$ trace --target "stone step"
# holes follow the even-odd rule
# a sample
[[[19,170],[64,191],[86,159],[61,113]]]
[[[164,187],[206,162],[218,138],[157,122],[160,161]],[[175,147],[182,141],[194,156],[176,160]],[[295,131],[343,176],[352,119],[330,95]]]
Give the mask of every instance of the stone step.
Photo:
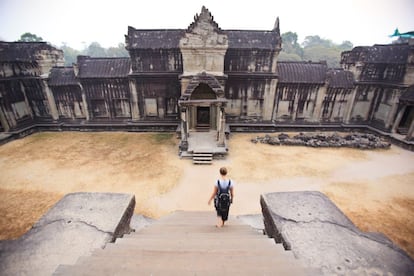
[[[175,212],[140,230],[125,236],[114,243],[107,244],[105,249],[98,249],[92,252],[90,256],[85,256],[78,259],[74,266],[60,265],[54,275],[306,275],[305,271],[290,251],[284,251],[283,247],[256,230],[231,216],[225,227],[217,228],[213,226],[216,221],[215,213],[211,212]]]
[[[289,261],[269,255],[253,255],[243,252],[193,252],[177,251],[173,252],[155,251],[138,251],[133,255],[127,256],[92,256],[79,261],[82,262],[77,266],[60,266],[54,275],[143,275],[231,275],[305,275],[304,270],[299,267],[294,260]]]
[[[271,249],[272,251],[276,250],[283,252],[282,246],[276,246],[275,242],[270,239],[258,237],[254,239],[246,239],[240,242],[240,239],[227,239],[224,237],[218,237],[215,239],[192,238],[194,239],[180,238],[171,239],[152,237],[137,239],[118,239],[116,243],[108,244],[105,249],[122,247],[123,248],[137,247],[141,249],[160,249],[168,250],[177,248],[188,251],[209,250],[214,250],[218,251],[223,250],[247,250],[245,251],[254,250],[262,250]]]
[[[144,228],[137,232],[137,234],[150,234],[163,235],[170,236],[174,234],[182,235],[186,237],[191,236],[202,234],[221,235],[221,236],[241,234],[245,235],[257,235],[257,231],[255,231],[247,226],[231,225],[220,228],[216,228],[215,226],[207,225],[209,226],[199,225],[152,225],[149,227]]]
[[[209,152],[194,152],[193,155],[193,164],[211,164],[213,159],[213,153]]]

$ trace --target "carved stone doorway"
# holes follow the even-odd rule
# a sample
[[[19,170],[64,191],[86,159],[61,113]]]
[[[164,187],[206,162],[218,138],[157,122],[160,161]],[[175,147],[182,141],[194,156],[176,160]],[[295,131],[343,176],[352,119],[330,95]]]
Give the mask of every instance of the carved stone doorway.
[[[210,128],[210,107],[198,106],[197,109],[196,128],[199,131],[206,130],[207,132]]]

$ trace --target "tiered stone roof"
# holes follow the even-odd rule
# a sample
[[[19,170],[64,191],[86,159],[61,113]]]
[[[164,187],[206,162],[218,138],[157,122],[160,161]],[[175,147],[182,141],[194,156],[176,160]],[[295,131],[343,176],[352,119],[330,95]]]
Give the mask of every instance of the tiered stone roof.
[[[78,63],[79,71],[78,78],[120,78],[127,77],[130,71],[131,65],[130,58],[94,58],[87,56],[78,56],[77,65]]]
[[[48,82],[49,86],[62,86],[79,85],[79,81],[76,78],[73,67],[55,67],[53,68],[52,68],[49,76],[49,80]]]

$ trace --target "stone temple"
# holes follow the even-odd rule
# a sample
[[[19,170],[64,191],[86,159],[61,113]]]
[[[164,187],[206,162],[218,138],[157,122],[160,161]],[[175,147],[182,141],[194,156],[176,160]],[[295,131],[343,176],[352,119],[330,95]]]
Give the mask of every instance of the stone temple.
[[[180,139],[180,156],[192,156],[198,152],[206,151],[215,156],[221,156],[227,153],[227,136],[233,131],[332,130],[359,130],[375,132],[388,137],[396,143],[410,149],[414,149],[414,42],[364,47],[356,47],[350,51],[341,53],[341,68],[328,68],[326,62],[289,62],[277,61],[282,45],[278,18],[271,30],[222,30],[204,6],[187,29],[138,29],[128,26],[128,34],[124,36],[130,58],[94,58],[87,56],[78,56],[77,63],[69,67],[63,67],[63,52],[43,42],[30,43],[18,42],[0,42],[0,137],[5,141],[43,130],[71,130],[174,131]]]

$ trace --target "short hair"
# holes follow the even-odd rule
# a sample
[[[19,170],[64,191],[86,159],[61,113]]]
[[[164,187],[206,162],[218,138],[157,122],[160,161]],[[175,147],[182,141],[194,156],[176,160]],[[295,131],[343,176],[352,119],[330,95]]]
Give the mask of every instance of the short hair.
[[[220,174],[224,176],[227,175],[227,171],[226,167],[221,167],[220,170]]]

